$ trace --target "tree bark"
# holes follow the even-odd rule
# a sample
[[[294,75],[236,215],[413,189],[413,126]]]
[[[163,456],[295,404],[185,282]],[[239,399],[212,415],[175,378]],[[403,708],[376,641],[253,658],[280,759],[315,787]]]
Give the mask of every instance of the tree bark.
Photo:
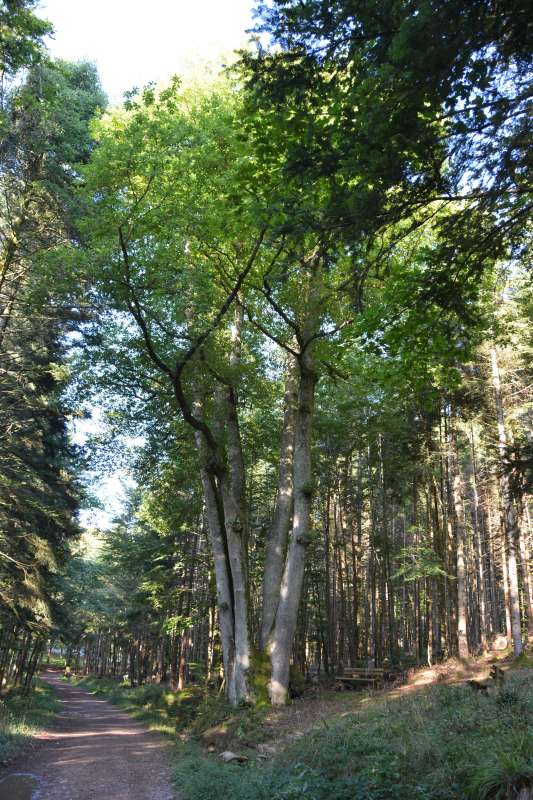
[[[476,569],[478,581],[478,599],[480,623],[480,641],[482,652],[486,652],[487,648],[487,616],[486,609],[487,605],[484,557],[482,542],[482,537],[483,521],[480,512],[479,498],[477,482],[477,472],[475,452],[474,435],[473,430],[471,430],[471,478],[473,497],[473,526],[475,543],[476,563]]]
[[[233,676],[234,685],[228,695],[231,702],[248,701],[251,697],[247,675],[250,664],[248,570],[248,516],[247,511],[245,469],[237,409],[238,398],[232,375],[226,390],[225,412],[227,467],[222,473],[219,480],[223,505],[226,537],[232,585],[233,602],[235,657]],[[241,342],[243,319],[243,310],[238,300],[235,305],[234,321],[231,331],[230,369],[236,370],[241,362]]]

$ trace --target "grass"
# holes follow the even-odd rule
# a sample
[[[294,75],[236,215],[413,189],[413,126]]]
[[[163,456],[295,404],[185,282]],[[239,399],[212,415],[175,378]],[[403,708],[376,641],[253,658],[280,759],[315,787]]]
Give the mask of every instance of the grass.
[[[174,777],[182,795],[189,800],[214,800],[224,796],[236,800],[405,800],[512,800],[523,786],[533,786],[533,675],[525,671],[517,671],[507,679],[506,689],[487,697],[474,694],[469,687],[434,686],[416,693],[369,704],[358,712],[325,724],[322,729],[297,741],[272,761],[264,763],[254,760],[245,765],[223,764],[218,758],[206,756],[196,743],[183,746],[176,764]]]
[[[529,652],[523,652],[520,656],[513,661],[510,668],[514,670],[515,669],[523,669],[528,668],[533,669],[533,653]]]
[[[0,762],[5,763],[11,760],[29,745],[32,738],[46,727],[59,709],[59,703],[52,688],[38,681],[31,692],[27,695],[13,693],[0,700]]]
[[[47,654],[42,657],[41,666],[43,668],[65,668],[66,664],[66,660],[64,656],[60,656],[53,654]]]

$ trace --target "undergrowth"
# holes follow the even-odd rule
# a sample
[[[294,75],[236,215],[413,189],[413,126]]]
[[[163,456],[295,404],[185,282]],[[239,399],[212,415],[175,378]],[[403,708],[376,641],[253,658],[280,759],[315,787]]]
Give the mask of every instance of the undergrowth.
[[[5,763],[11,760],[29,744],[31,740],[37,733],[46,728],[53,717],[59,709],[59,703],[52,688],[38,681],[28,695],[13,693],[0,700],[0,762]]]
[[[85,677],[80,679],[71,678],[70,681],[82,686],[92,693],[107,699],[146,724],[151,729],[174,737],[177,732],[185,732],[194,737],[199,737],[207,730],[218,726],[220,735],[228,734],[228,738],[253,741],[259,737],[264,713],[261,709],[245,707],[235,709],[224,701],[220,696],[207,693],[200,687],[192,686],[180,691],[174,692],[165,687],[153,684],[131,687],[115,680],[106,678]]]
[[[109,678],[98,678],[90,676],[79,679],[72,678],[68,681],[82,686],[93,694],[103,697],[145,723],[152,730],[171,735],[189,723],[193,717],[195,708],[202,701],[202,692],[195,687],[188,688],[180,692],[173,692],[156,684],[147,684],[137,687],[132,687]]]
[[[47,654],[42,657],[41,663],[41,669],[46,669],[50,668],[57,669],[64,669],[67,664],[66,658],[63,656],[59,656],[55,654]]]
[[[181,794],[189,800],[218,800],[221,796],[236,800],[392,800],[511,800],[518,797],[522,787],[533,785],[533,676],[525,672],[517,672],[507,680],[506,690],[487,697],[472,693],[469,687],[435,686],[412,695],[382,701],[334,722],[330,720],[323,728],[294,743],[275,759],[265,763],[255,760],[244,765],[222,763],[219,758],[206,756],[197,744],[189,743],[182,747],[175,768],[175,782]]]

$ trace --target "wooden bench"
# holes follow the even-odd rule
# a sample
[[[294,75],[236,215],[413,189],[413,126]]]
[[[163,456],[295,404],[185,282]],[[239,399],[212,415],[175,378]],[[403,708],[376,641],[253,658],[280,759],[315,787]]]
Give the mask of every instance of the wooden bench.
[[[351,685],[361,684],[370,685],[374,688],[381,688],[390,675],[390,673],[382,668],[353,668],[349,667],[344,669],[342,673],[334,677],[337,681]]]

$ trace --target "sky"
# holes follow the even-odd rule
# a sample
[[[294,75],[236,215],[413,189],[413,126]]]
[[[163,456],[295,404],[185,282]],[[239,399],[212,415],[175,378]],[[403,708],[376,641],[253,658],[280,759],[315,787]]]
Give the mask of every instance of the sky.
[[[120,102],[124,92],[136,86],[142,86],[151,81],[164,82],[174,74],[185,75],[200,62],[217,60],[224,61],[223,56],[244,45],[247,40],[246,29],[251,27],[253,0],[122,0],[43,0],[39,7],[40,15],[51,21],[55,30],[54,37],[47,42],[52,55],[70,60],[88,59],[96,63],[105,90],[112,105]]]
[[[88,59],[96,64],[105,91],[111,104],[116,105],[122,100],[124,92],[151,82],[166,82],[174,73],[184,77],[204,63],[223,64],[232,51],[245,45],[247,40],[246,29],[251,27],[253,0],[128,0],[44,0],[39,6],[39,15],[53,23],[54,35],[46,43],[53,56],[70,60]],[[121,469],[110,475],[103,474],[92,489],[103,505],[103,510],[81,511],[81,523],[87,526],[108,527],[123,507],[125,496],[131,481]],[[74,441],[82,445],[89,435],[98,432],[101,416],[95,407],[92,420],[78,423],[72,431]]]

